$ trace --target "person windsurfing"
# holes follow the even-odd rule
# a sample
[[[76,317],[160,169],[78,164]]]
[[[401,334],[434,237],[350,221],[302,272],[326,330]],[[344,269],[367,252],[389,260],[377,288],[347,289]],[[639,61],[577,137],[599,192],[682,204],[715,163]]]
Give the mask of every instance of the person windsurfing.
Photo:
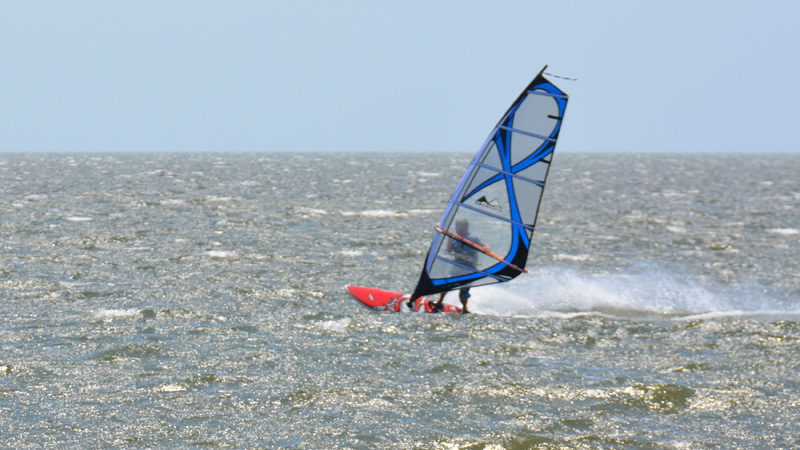
[[[465,218],[457,218],[454,222],[455,228],[455,232],[458,236],[475,244],[476,248],[462,241],[451,238],[448,241],[446,249],[448,253],[453,254],[455,262],[474,269],[476,268],[480,251],[486,252],[490,250],[490,247],[482,242],[479,237],[469,232],[469,221]],[[459,296],[462,306],[462,313],[469,313],[467,305],[468,300],[471,296],[469,287],[464,287],[459,290]],[[439,299],[433,306],[432,312],[438,312],[442,310],[443,306],[443,302],[446,292],[442,292]],[[454,276],[462,269],[457,266],[453,266]]]

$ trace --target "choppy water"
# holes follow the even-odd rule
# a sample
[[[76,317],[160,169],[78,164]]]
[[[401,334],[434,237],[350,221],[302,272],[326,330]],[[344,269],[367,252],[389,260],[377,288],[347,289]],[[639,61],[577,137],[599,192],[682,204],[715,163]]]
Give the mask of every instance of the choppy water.
[[[10,155],[0,155],[0,441],[3,447],[71,446],[171,447],[206,446],[265,447],[527,448],[539,445],[582,447],[788,447],[800,444],[800,157],[787,155],[652,155],[558,154],[542,206],[529,273],[506,285],[474,289],[471,316],[378,314],[359,306],[343,289],[351,283],[403,290],[412,288],[440,211],[470,158],[465,154],[114,154]]]

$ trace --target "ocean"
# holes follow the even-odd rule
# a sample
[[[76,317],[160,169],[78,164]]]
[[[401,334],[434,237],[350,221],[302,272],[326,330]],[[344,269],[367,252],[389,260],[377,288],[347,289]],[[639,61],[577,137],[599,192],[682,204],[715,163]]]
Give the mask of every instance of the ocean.
[[[538,447],[617,448],[800,447],[800,155],[557,153],[543,199],[527,273],[506,284],[473,288],[469,315],[394,314],[371,311],[350,298],[344,286],[353,284],[408,291],[414,287],[436,223],[472,155],[464,153],[365,153],[0,154],[0,446],[8,448],[69,447],[140,447],[516,449]]]

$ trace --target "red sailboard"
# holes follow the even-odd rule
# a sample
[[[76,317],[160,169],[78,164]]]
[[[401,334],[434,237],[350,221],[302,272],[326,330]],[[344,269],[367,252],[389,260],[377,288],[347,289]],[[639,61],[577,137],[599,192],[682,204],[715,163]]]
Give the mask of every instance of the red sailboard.
[[[380,289],[374,288],[354,286],[347,286],[348,290],[355,298],[368,307],[382,311],[405,312],[420,312],[431,313],[433,309],[434,300],[422,297],[416,300],[413,308],[409,308],[406,304],[408,300],[409,296],[400,292],[388,291]],[[439,312],[450,313],[462,313],[461,308],[447,304],[443,304],[443,308]]]

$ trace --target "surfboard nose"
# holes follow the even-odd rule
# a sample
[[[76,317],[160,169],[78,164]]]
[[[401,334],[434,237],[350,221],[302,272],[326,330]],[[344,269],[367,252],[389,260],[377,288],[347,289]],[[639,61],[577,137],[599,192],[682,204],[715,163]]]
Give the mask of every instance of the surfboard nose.
[[[369,307],[376,308],[384,307],[392,300],[396,299],[404,293],[400,292],[388,291],[380,289],[367,287],[355,286],[350,285],[346,287],[353,297]]]

